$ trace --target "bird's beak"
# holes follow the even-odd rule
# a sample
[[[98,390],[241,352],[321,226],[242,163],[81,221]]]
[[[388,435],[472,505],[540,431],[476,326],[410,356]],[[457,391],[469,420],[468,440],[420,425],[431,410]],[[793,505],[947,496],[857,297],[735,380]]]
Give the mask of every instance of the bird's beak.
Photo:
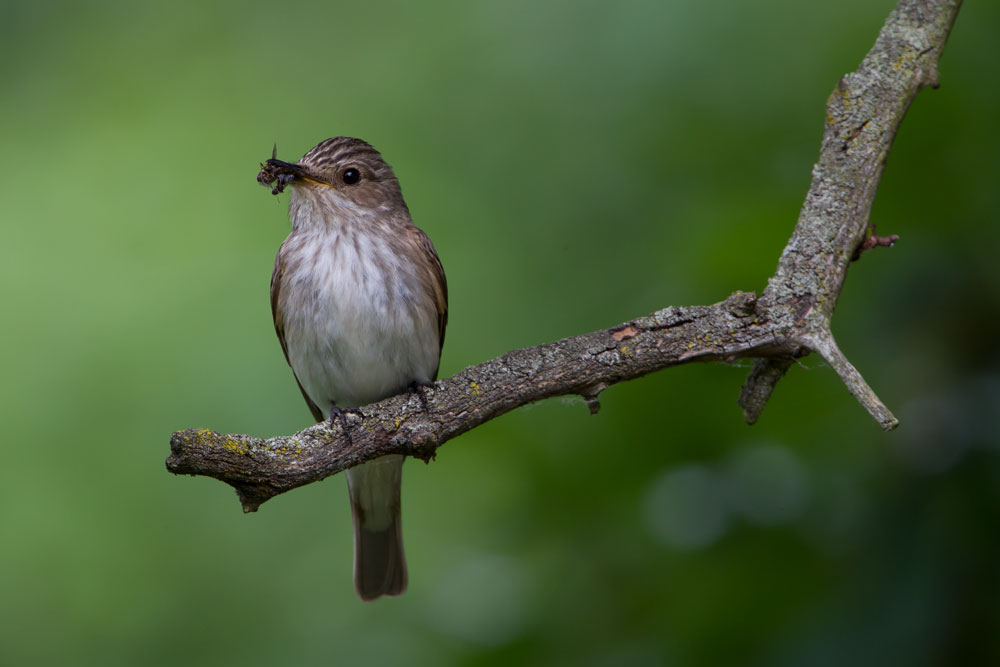
[[[272,188],[272,194],[278,195],[288,184],[297,179],[304,179],[309,178],[307,171],[304,167],[296,163],[290,163],[271,157],[262,165],[256,180],[262,185]]]
[[[305,171],[303,167],[296,163],[291,163],[280,160],[276,158],[269,158],[266,162],[266,167],[272,170],[275,174],[286,173],[296,176],[304,175]]]

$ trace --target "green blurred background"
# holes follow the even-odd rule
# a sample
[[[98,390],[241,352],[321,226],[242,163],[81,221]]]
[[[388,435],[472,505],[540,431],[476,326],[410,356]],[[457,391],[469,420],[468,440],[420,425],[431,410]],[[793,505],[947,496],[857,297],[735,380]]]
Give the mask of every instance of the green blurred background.
[[[272,330],[267,293],[273,255],[287,232],[287,195],[274,199],[254,179],[275,140],[281,157],[295,159],[328,135],[355,135],[370,140],[396,169],[415,220],[434,239],[449,276],[451,310],[442,377],[511,349],[606,327],[668,305],[712,303],[737,289],[761,290],[794,224],[820,143],[825,97],[869,49],[894,2],[884,1],[651,2],[360,3],[4,3],[0,35],[0,164],[3,442],[0,469],[0,663],[58,665],[956,665],[1000,662],[1000,487],[997,227],[1000,83],[995,44],[1000,2],[967,2],[943,56],[940,90],[920,93],[897,138],[873,213],[880,231],[903,236],[895,249],[875,251],[853,266],[833,325],[842,347],[903,422],[884,435],[819,359],[807,358],[784,379],[757,426],[744,426],[735,402],[748,365],[695,364],[608,389],[594,418],[579,400],[552,400],[502,417],[444,446],[432,465],[406,464],[404,522],[412,585],[402,598],[364,605],[352,593],[349,512],[341,476],[291,493],[244,517],[232,490],[215,480],[172,476],[163,469],[171,431],[194,426],[264,435],[295,432],[310,421]]]

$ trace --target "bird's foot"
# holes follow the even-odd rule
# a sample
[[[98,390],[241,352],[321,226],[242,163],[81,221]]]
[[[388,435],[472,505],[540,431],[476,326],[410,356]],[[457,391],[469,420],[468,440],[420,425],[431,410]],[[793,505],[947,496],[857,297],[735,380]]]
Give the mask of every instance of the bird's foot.
[[[358,413],[358,410],[353,408],[343,409],[339,408],[336,404],[331,403],[330,414],[328,425],[331,429],[336,422],[340,425],[345,437],[349,444],[353,444],[348,424],[345,415],[348,413]]]
[[[430,408],[428,402],[424,389],[434,387],[434,382],[423,383],[415,381],[407,387],[407,393],[416,394],[419,399],[424,412],[429,412]]]

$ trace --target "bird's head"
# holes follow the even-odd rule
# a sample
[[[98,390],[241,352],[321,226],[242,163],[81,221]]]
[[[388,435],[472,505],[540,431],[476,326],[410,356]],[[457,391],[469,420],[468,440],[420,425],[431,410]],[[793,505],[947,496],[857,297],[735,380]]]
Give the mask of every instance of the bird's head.
[[[377,212],[401,206],[405,209],[398,181],[391,168],[371,145],[362,140],[348,137],[334,137],[321,142],[309,151],[296,164],[276,159],[276,147],[271,156],[262,166],[256,180],[277,195],[287,187],[308,190],[311,195],[322,198],[334,206],[363,211]]]

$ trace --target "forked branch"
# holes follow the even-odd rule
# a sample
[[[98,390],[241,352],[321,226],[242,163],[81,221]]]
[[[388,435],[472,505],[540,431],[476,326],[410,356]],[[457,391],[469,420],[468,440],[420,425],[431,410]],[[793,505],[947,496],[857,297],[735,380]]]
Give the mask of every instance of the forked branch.
[[[675,365],[699,361],[757,359],[739,397],[747,423],[753,423],[795,358],[814,351],[825,359],[864,407],[887,431],[899,423],[837,346],[829,327],[850,263],[864,248],[889,244],[890,237],[869,237],[869,213],[895,135],[914,95],[924,86],[936,86],[939,59],[962,0],[900,0],[858,70],[842,78],[829,98],[821,152],[798,222],[762,295],[737,291],[724,301],[710,306],[670,307],[612,328],[511,352],[442,380],[425,392],[428,410],[410,393],[377,402],[347,416],[352,438],[346,439],[340,427],[319,423],[294,435],[266,439],[194,428],[173,434],[167,467],[172,473],[213,476],[235,487],[245,511],[253,511],[269,498],[385,454],[398,453],[429,459],[442,443],[516,407],[555,396],[577,393],[596,412],[600,392],[608,386]]]

